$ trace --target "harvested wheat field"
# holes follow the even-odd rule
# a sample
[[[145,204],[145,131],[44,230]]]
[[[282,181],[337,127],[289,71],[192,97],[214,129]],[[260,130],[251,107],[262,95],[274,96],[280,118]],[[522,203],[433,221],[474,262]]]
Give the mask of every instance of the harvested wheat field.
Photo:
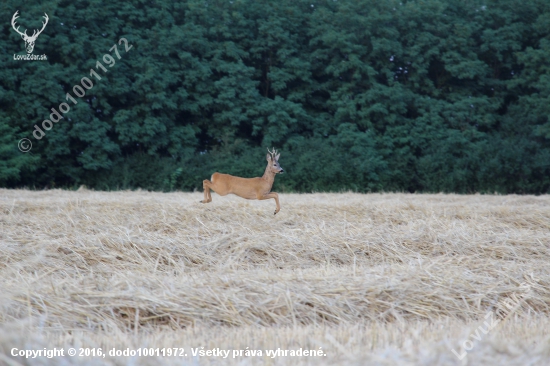
[[[281,211],[274,217],[275,201],[247,201],[234,196],[220,197],[213,193],[213,202],[203,206],[200,193],[98,192],[85,190],[73,191],[0,190],[0,365],[177,365],[186,364],[273,365],[548,365],[550,360],[550,196],[531,196],[372,194],[280,194]],[[64,348],[64,356],[27,358],[18,355],[27,350],[48,350]],[[90,357],[66,355],[70,347]],[[140,349],[143,356],[122,355]],[[158,355],[144,357],[145,347]]]

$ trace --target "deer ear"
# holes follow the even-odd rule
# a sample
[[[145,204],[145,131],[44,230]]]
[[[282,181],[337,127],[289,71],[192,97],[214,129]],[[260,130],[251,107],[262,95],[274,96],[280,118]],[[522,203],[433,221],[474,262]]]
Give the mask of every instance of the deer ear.
[[[280,156],[280,154],[277,154],[275,157],[275,159],[277,162]]]
[[[269,153],[268,153],[266,157],[266,159],[269,163],[271,161],[271,157]]]

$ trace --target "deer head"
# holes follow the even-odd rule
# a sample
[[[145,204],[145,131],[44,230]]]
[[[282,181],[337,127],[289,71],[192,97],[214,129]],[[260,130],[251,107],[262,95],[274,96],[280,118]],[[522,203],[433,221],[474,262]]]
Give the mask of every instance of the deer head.
[[[19,11],[15,11],[17,12],[13,15],[11,23],[13,28],[17,33],[21,35],[22,38],[25,42],[25,46],[26,50],[29,54],[33,52],[35,42],[37,38],[43,31],[47,24],[49,19],[46,13],[44,17],[46,22],[43,22],[43,26],[40,31],[34,30],[33,35],[29,36],[24,32],[19,32],[19,25],[16,29],[16,20],[19,16],[17,15]]]
[[[269,148],[266,158],[268,162],[268,166],[269,166],[271,171],[276,174],[278,173],[282,173],[284,172],[283,168],[279,165],[278,160],[280,156],[280,155],[273,147],[273,151],[269,151]]]

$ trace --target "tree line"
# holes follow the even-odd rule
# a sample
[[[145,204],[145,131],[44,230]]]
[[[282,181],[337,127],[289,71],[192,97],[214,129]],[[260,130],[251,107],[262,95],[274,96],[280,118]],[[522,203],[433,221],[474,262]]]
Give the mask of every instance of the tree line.
[[[0,4],[4,20],[0,46],[6,59],[0,72],[0,187],[71,188],[84,184],[95,189],[202,190],[202,181],[215,171],[248,177],[261,175],[265,167],[266,148],[275,147],[281,152],[280,162],[287,173],[275,182],[274,189],[284,192],[339,191],[377,192],[382,191],[484,193],[546,193],[550,192],[550,3],[545,0],[420,0],[416,1],[334,0],[211,0],[106,2],[97,0],[52,0],[31,5],[9,0]],[[44,12],[50,17],[48,25],[36,40],[34,53],[48,55],[45,61],[16,60],[12,55],[26,55],[24,43],[8,22],[18,9],[20,29],[41,29]],[[65,101],[71,108],[38,140],[31,133]],[[95,84],[81,97],[75,96],[73,90],[85,76]],[[30,153],[19,152],[17,142],[26,137],[33,143]],[[132,48],[125,52],[120,39],[125,37]],[[120,58],[111,49],[117,43]],[[67,100],[68,92],[78,103]]]

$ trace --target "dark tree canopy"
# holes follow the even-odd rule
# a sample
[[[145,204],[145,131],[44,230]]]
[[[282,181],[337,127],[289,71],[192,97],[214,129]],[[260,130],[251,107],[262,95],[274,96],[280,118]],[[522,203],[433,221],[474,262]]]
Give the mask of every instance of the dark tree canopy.
[[[101,190],[117,189],[190,190],[202,188],[202,181],[216,171],[243,176],[260,176],[265,168],[266,148],[273,146],[281,151],[280,163],[287,173],[274,183],[278,191],[368,191],[550,193],[550,3],[546,0],[427,0],[423,1],[327,0],[215,0],[106,2],[97,0],[53,0],[38,2],[4,1],[0,5],[2,20],[0,44],[4,59],[0,73],[0,186],[42,188],[87,186]],[[13,55],[25,55],[24,42],[8,23],[17,9],[20,16],[17,20],[22,29],[39,29],[45,12],[49,17],[48,25],[36,41],[34,55],[47,54],[47,61],[15,61]],[[65,101],[71,108],[39,141],[33,137],[32,131]],[[86,76],[95,84],[81,99],[76,96],[73,89]],[[22,137],[34,143],[31,153],[21,153],[16,145]],[[103,55],[110,54],[116,63],[110,68]],[[120,59],[109,49],[117,43]],[[121,36],[133,47],[126,52]],[[78,104],[66,101],[69,92]],[[102,79],[89,75],[92,68]],[[96,66],[99,60],[107,72]]]

